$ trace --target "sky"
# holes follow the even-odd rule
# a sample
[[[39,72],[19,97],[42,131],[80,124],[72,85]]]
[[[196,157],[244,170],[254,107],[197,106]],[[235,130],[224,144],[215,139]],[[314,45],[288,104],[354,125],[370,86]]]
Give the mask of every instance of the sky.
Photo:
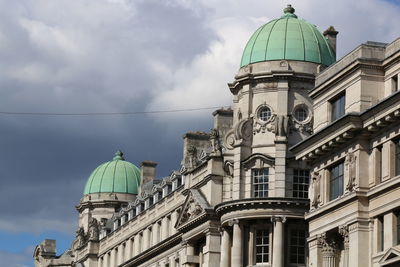
[[[36,112],[67,113],[155,111],[230,106],[231,95],[227,86],[238,70],[242,51],[251,34],[261,25],[281,15],[288,1],[272,0],[76,0],[0,0],[0,112]],[[112,159],[114,152],[119,149],[123,151],[127,160],[139,166],[143,160],[158,161],[157,176],[163,177],[180,168],[182,149],[182,135],[189,131],[209,131],[212,126],[212,109],[192,112],[110,116],[58,116],[0,115],[0,267],[33,267],[33,248],[45,238],[57,239],[58,253],[68,248],[74,236],[78,218],[75,208],[81,198],[85,183],[90,174],[99,164]],[[390,42],[399,37],[400,5],[399,0],[365,0],[361,1],[292,0],[292,4],[298,16],[316,25],[321,32],[333,24],[338,31],[338,59],[366,41]]]

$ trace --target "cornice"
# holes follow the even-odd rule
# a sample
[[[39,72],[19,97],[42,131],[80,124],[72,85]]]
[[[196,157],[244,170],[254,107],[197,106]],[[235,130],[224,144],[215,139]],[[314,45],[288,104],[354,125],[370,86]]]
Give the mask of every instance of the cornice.
[[[247,209],[272,208],[279,207],[277,208],[288,207],[302,207],[308,209],[309,205],[309,199],[287,198],[272,197],[268,198],[251,198],[229,201],[218,204],[215,208],[216,213],[219,217],[229,212]]]

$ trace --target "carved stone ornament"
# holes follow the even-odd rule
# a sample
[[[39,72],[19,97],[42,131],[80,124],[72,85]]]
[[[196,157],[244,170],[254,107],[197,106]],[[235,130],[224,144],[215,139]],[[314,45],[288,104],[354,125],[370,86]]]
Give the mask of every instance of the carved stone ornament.
[[[289,129],[290,127],[290,131],[298,131],[301,133],[313,134],[313,120],[310,120],[306,122],[300,122],[296,120],[291,117],[290,124]]]
[[[337,256],[339,249],[338,251],[339,246],[337,242],[333,239],[332,238],[328,238],[326,234],[323,234],[318,237],[318,242],[321,247],[322,245],[322,251],[323,257],[330,258],[334,258]]]
[[[321,203],[320,188],[321,179],[321,175],[317,172],[313,172],[311,176],[311,181],[309,190],[309,194],[311,205],[311,209],[315,209],[319,207]]]
[[[211,152],[215,154],[216,153],[220,153],[221,149],[219,138],[219,133],[217,129],[213,128],[214,129],[211,129],[210,133],[211,151]]]
[[[233,175],[234,164],[233,161],[225,161],[224,165],[224,169],[227,174],[232,177]]]
[[[183,211],[182,214],[180,222],[182,224],[189,221],[194,218],[198,216],[199,214],[203,212],[203,208],[201,207],[199,203],[196,202],[192,195],[189,198],[189,199],[186,206],[185,206]]]
[[[270,119],[269,120],[264,122],[260,120],[255,120],[253,128],[253,133],[254,135],[261,132],[261,133],[265,133],[266,131],[274,133],[276,132],[276,128],[277,126],[275,120],[276,122],[276,114],[272,114]]]
[[[346,156],[345,161],[345,165],[347,177],[348,178],[346,186],[346,192],[352,192],[356,186],[356,156],[352,153],[348,153]]]
[[[197,155],[197,148],[193,146],[191,146],[188,148],[189,164],[189,168],[194,168],[198,165],[199,161]]]
[[[349,244],[349,229],[347,225],[342,225],[344,226],[339,226],[338,230],[339,234],[343,237],[343,242],[345,246],[348,246]]]
[[[88,231],[89,241],[98,241],[99,239],[99,226],[98,222],[95,218],[91,218],[90,223],[89,221],[89,226]]]
[[[79,249],[83,247],[86,243],[86,236],[84,230],[84,228],[83,227],[79,227],[77,231],[76,230],[76,235],[77,249]]]
[[[235,131],[231,130],[227,132],[224,138],[224,147],[229,150],[232,150],[234,148],[235,142],[235,137],[234,132]]]
[[[252,118],[246,118],[248,119],[244,119],[238,122],[234,128],[234,133],[236,141],[237,140],[242,140],[240,139],[246,140],[250,140],[250,139],[252,135],[252,126],[253,122]]]

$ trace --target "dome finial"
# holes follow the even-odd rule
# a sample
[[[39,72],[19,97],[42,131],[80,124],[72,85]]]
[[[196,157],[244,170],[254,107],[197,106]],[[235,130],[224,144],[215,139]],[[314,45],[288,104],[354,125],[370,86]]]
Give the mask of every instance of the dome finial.
[[[291,4],[288,4],[286,8],[283,9],[284,13],[289,13],[294,14],[295,10],[292,6]]]
[[[115,153],[115,155],[113,159],[114,160],[125,160],[123,157],[123,152],[119,150]]]

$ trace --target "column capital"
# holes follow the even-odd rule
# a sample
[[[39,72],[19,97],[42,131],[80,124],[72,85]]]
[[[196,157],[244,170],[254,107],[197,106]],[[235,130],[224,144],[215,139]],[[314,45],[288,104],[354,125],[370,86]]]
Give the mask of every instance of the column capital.
[[[271,222],[275,223],[278,222],[285,223],[286,221],[286,216],[275,216],[275,215],[271,217]]]
[[[347,225],[341,225],[343,226],[339,226],[338,231],[338,232],[343,238],[343,242],[345,246],[348,246],[349,244],[349,226]]]
[[[318,238],[318,240],[322,247],[322,253],[323,257],[334,257],[337,255],[339,246],[338,247],[338,243],[334,240],[330,238],[329,239],[325,233],[323,234],[321,234]]]
[[[236,224],[239,224],[239,219],[233,219],[229,221],[228,224],[230,226],[232,226]]]

